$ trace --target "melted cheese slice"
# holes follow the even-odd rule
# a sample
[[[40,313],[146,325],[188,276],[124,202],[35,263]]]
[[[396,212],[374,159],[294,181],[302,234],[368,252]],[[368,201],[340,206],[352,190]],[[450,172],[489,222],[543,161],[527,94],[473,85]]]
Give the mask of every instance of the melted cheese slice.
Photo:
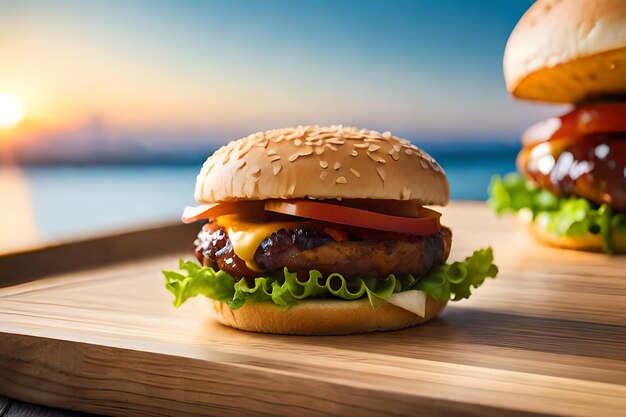
[[[425,292],[414,290],[410,290],[392,294],[390,297],[384,300],[390,303],[413,313],[421,317],[424,317],[426,312],[426,300],[427,296]]]
[[[261,272],[261,270],[254,261],[254,255],[261,242],[274,233],[281,229],[289,230],[294,228],[301,224],[300,222],[272,222],[258,223],[242,220],[237,214],[231,215],[221,216],[216,219],[217,224],[226,230],[235,254],[240,258],[245,261],[247,267],[254,271]]]

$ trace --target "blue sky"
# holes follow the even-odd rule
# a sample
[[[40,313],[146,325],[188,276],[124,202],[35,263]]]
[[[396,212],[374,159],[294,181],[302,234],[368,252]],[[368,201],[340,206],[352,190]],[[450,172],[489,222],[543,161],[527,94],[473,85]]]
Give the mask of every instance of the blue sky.
[[[206,140],[219,143],[254,131],[295,124],[346,124],[393,131],[413,139],[514,141],[530,123],[559,112],[562,108],[516,102],[507,95],[502,76],[502,54],[509,34],[532,0],[421,1],[54,1],[6,1],[0,3],[0,89],[22,97],[28,118],[43,132],[75,129],[95,117],[105,121],[108,133],[115,140],[138,140],[143,142],[193,144]]]

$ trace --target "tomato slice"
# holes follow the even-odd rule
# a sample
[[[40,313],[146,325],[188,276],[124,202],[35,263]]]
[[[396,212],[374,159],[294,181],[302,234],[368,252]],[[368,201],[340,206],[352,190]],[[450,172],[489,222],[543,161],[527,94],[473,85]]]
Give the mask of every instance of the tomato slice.
[[[333,205],[345,206],[394,216],[405,217],[420,217],[420,213],[421,207],[417,202],[413,201],[384,200],[366,199],[344,199],[340,201],[333,201]]]
[[[237,202],[228,202],[211,204],[194,207],[189,206],[185,208],[181,218],[184,223],[192,223],[201,219],[214,219],[220,216],[231,214],[240,214],[248,216],[262,215],[264,212],[263,201],[241,201]]]
[[[532,126],[525,131],[522,136],[522,142],[524,146],[530,146],[556,138],[569,138],[574,139],[588,134],[626,132],[626,102],[618,103],[589,104],[580,106],[568,113],[559,117],[554,117],[538,123]]]
[[[422,218],[393,216],[374,212],[361,209],[319,202],[295,200],[267,200],[265,204],[265,210],[284,214],[346,225],[371,229],[424,236],[436,233],[440,230],[439,218],[440,214],[430,209],[422,208]]]

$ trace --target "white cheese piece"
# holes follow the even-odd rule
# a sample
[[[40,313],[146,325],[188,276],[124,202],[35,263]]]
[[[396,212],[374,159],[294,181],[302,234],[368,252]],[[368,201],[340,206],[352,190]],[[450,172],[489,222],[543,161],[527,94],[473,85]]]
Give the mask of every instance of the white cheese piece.
[[[392,294],[389,298],[388,297],[385,301],[411,312],[421,317],[424,317],[426,312],[426,300],[427,296],[425,292],[414,290],[410,290]]]

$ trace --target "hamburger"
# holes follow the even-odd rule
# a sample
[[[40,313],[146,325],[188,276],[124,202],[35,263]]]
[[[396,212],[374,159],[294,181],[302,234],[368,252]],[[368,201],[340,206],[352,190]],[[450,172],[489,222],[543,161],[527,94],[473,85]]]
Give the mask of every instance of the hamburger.
[[[517,159],[518,174],[510,174],[503,178],[495,177],[492,182],[490,203],[497,213],[509,211],[518,212],[538,239],[548,244],[564,248],[611,253],[625,253],[626,247],[626,2],[622,0],[540,0],[535,3],[521,19],[509,38],[504,55],[504,74],[508,91],[517,98],[553,103],[570,103],[573,109],[561,116],[548,119],[529,128],[522,136],[522,147]]]
[[[449,185],[444,171],[432,157],[407,141],[388,132],[380,133],[357,128],[301,126],[257,133],[229,143],[208,158],[197,177],[195,197],[200,206],[184,209],[183,222],[200,222],[202,226],[194,245],[197,262],[181,260],[178,271],[164,271],[166,288],[175,295],[174,305],[179,306],[189,298],[200,295],[208,301],[208,311],[219,323],[249,331],[285,334],[344,334],[404,328],[426,322],[439,314],[450,300],[464,299],[488,277],[495,277],[497,271],[490,248],[477,251],[463,261],[446,265],[453,233],[440,224],[440,214],[425,205],[446,205],[449,197]]]

